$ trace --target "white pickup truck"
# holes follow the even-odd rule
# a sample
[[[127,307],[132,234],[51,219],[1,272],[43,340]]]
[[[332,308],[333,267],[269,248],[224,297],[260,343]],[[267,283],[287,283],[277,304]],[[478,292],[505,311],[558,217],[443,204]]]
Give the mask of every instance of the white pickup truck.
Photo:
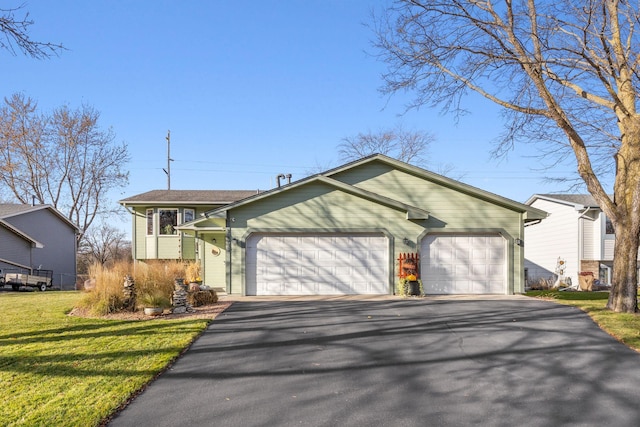
[[[20,289],[21,286],[33,287],[40,291],[44,291],[52,286],[53,270],[44,270],[40,269],[31,271],[30,273],[3,272],[0,268],[0,286],[9,285],[16,291]]]

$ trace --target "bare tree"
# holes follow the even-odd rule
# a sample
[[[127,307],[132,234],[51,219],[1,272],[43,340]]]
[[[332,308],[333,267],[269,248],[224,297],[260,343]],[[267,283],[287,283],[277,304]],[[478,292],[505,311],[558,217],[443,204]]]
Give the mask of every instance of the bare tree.
[[[0,8],[0,32],[3,34],[0,38],[0,48],[8,51],[15,56],[19,50],[26,55],[36,59],[45,59],[57,54],[60,50],[66,49],[60,44],[56,44],[48,42],[38,42],[31,39],[28,34],[29,27],[35,23],[29,19],[29,12],[25,13],[23,17],[17,17],[15,14],[26,6],[23,4],[15,8],[7,9]]]
[[[94,226],[85,236],[82,243],[79,248],[78,266],[80,273],[86,273],[90,265],[96,263],[103,265],[112,265],[114,262],[131,259],[131,242],[127,240],[124,232],[109,224],[103,222],[96,227]]]
[[[337,146],[342,161],[351,161],[377,153],[386,155],[395,158],[404,162],[419,165],[424,164],[429,144],[435,140],[434,136],[423,131],[406,131],[400,125],[393,129],[376,132],[360,133],[356,136],[343,138],[341,143]]]
[[[640,118],[636,106],[640,91],[640,41],[636,29],[640,20],[637,3],[614,0],[591,0],[577,3],[571,0],[542,1],[528,0],[483,1],[459,0],[437,1],[404,0],[395,2],[376,23],[376,45],[390,68],[384,77],[386,93],[408,90],[416,94],[412,106],[439,105],[450,111],[460,111],[463,96],[472,90],[505,109],[506,130],[495,154],[510,150],[515,143],[526,140],[539,142],[549,160],[551,155],[560,161],[568,154],[575,160],[577,173],[615,227],[615,241],[612,288],[607,307],[618,312],[637,312],[637,261],[640,238]],[[613,198],[609,197],[604,184],[613,178]]]
[[[111,130],[102,130],[99,126],[99,113],[91,107],[85,105],[73,111],[66,106],[55,109],[51,115],[38,113],[36,102],[21,94],[15,94],[10,98],[5,98],[4,105],[0,110],[0,183],[4,185],[15,199],[23,203],[35,202],[52,204],[81,229],[80,240],[97,216],[115,212],[108,202],[107,196],[108,190],[125,186],[128,181],[128,173],[123,169],[129,158],[126,144],[114,143],[115,136]]]

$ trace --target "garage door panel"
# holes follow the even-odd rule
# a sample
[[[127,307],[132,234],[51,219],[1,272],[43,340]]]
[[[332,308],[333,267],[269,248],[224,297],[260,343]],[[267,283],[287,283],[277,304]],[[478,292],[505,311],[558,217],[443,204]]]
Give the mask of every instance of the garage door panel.
[[[323,234],[319,235],[254,235],[247,240],[247,274],[246,291],[247,295],[273,295],[354,294],[360,293],[377,294],[388,294],[388,239],[381,235],[333,235]],[[276,252],[273,256],[267,255]]]
[[[476,277],[484,277],[488,272],[488,266],[481,264],[475,264],[473,265],[472,265],[470,270],[472,271],[469,273]]]
[[[469,280],[455,280],[454,283],[454,293],[461,294],[471,293],[470,292],[471,284]]]
[[[429,235],[421,242],[421,275],[425,292],[433,294],[475,294],[492,293],[505,294],[507,289],[506,272],[506,257],[505,240],[498,233],[489,235]]]
[[[351,267],[347,266],[337,266],[339,267],[335,267],[335,272],[337,276],[347,276],[352,274],[351,271]]]

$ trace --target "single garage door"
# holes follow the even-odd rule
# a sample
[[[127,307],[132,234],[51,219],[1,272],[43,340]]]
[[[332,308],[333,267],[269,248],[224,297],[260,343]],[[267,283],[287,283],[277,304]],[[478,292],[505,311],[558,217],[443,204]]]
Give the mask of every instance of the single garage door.
[[[506,249],[505,240],[502,236],[493,234],[455,234],[451,235],[429,235],[421,242],[421,277],[426,294],[507,294],[506,266]]]
[[[246,295],[329,295],[352,294],[389,294],[388,277],[388,242],[386,236],[374,234],[287,234],[283,235],[265,234],[251,235],[247,240],[246,255]]]

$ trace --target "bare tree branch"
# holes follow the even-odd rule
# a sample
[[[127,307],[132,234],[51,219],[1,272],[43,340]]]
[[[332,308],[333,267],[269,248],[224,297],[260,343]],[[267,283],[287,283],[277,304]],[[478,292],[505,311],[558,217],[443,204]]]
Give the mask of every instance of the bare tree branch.
[[[58,52],[65,49],[62,44],[56,44],[48,42],[40,42],[32,40],[28,34],[29,27],[34,24],[34,21],[29,19],[29,14],[27,11],[22,18],[16,17],[16,13],[22,10],[26,6],[23,4],[18,7],[10,9],[0,9],[0,33],[2,33],[2,37],[0,37],[0,48],[9,52],[15,56],[19,51],[28,56],[37,59],[45,59],[58,54]]]
[[[462,100],[469,91],[475,92],[505,109],[505,131],[493,154],[504,155],[519,143],[537,143],[550,165],[557,165],[571,155],[577,174],[615,226],[616,234],[613,288],[608,306],[616,311],[637,311],[637,279],[636,262],[640,240],[640,116],[635,108],[640,95],[640,38],[635,30],[640,18],[637,4],[615,0],[591,0],[584,2],[565,0],[546,2],[531,0],[398,0],[380,17],[375,17],[376,45],[389,70],[383,76],[385,94],[408,90],[416,95],[410,107],[441,106],[447,111],[460,112]],[[603,184],[612,176],[614,198],[610,197]]]
[[[411,163],[420,166],[425,164],[429,145],[435,140],[434,136],[423,131],[406,131],[400,125],[393,129],[380,131],[376,132],[360,133],[358,135],[344,138],[338,146],[338,150],[342,161],[349,161],[354,160],[374,154],[383,154],[397,159],[407,163]]]
[[[99,113],[92,107],[85,105],[75,111],[66,106],[57,108],[49,115],[39,113],[35,101],[21,94],[15,94],[10,98],[5,98],[4,105],[0,110],[0,183],[4,184],[18,201],[29,204],[33,196],[37,202],[51,204],[63,213],[80,228],[82,235],[89,228],[97,216],[112,213],[116,209],[108,207],[107,193],[110,189],[124,186],[128,181],[128,173],[123,169],[129,158],[126,144],[116,144],[112,130],[102,130],[99,125]]]
[[[108,266],[118,261],[131,259],[131,242],[127,240],[124,232],[108,224],[103,222],[92,228],[85,236],[79,248],[79,269],[81,273],[86,273],[90,265],[96,263]]]

